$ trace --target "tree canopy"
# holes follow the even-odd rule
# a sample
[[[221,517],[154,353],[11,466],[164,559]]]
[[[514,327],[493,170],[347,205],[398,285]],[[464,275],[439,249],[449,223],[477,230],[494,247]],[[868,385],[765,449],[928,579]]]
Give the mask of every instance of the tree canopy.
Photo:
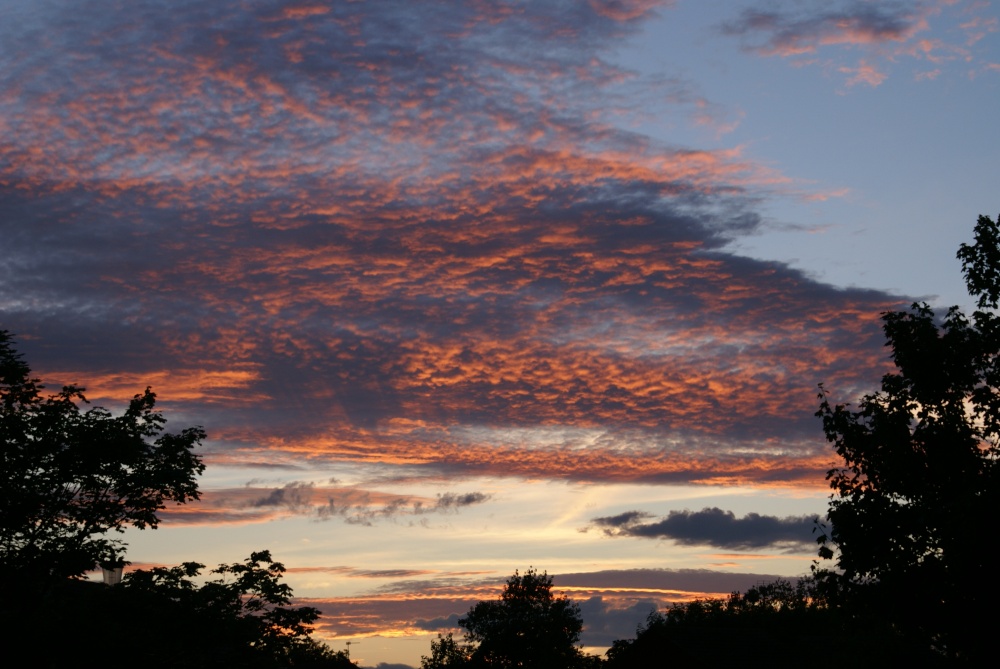
[[[319,610],[309,606],[291,607],[292,589],[281,580],[286,569],[265,550],[254,552],[243,562],[220,565],[210,573],[218,576],[199,585],[195,581],[205,566],[191,561],[175,567],[160,567],[128,573],[116,593],[120,610],[138,613],[140,619],[155,613],[164,621],[155,639],[136,639],[133,654],[155,650],[158,666],[325,667],[353,667],[344,654],[335,652],[311,638],[313,624],[319,617]],[[183,638],[183,643],[176,643],[179,636]]]
[[[86,403],[84,389],[69,385],[57,393],[44,398],[39,380],[31,377],[30,369],[15,350],[10,332],[0,330],[0,547],[0,565],[14,571],[48,577],[78,576],[99,562],[120,559],[124,542],[104,536],[111,530],[121,532],[127,526],[156,528],[159,522],[158,512],[169,502],[181,504],[198,498],[197,477],[205,468],[194,449],[205,436],[201,428],[191,427],[176,433],[164,433],[165,419],[155,409],[155,395],[149,388],[134,397],[121,417],[99,407],[83,411],[79,405]]]
[[[840,581],[851,607],[884,617],[948,657],[974,659],[986,651],[989,617],[981,615],[998,594],[991,551],[985,548],[1000,497],[998,458],[1000,454],[1000,319],[997,312],[1000,295],[1000,231],[995,220],[979,216],[973,245],[962,244],[958,252],[968,290],[978,306],[969,318],[956,306],[939,315],[925,303],[915,303],[909,310],[883,313],[884,330],[895,370],[883,376],[880,391],[864,396],[856,409],[844,404],[831,405],[821,386],[819,417],[843,464],[827,473],[833,492],[828,515],[831,527],[821,539],[820,557],[836,559],[838,570],[824,575]]]
[[[677,665],[701,667],[784,667],[805,665],[827,649],[835,648],[850,658],[844,662],[852,667],[935,666],[936,657],[927,650],[916,648],[882,620],[858,617],[829,600],[828,582],[806,576],[793,582],[782,580],[753,586],[743,593],[735,592],[725,598],[701,599],[650,614],[633,639],[617,640],[607,653],[607,669],[652,669]]]
[[[228,669],[233,666],[248,669],[349,669],[356,666],[341,652],[335,652],[310,636],[320,611],[309,606],[291,606],[292,590],[282,580],[284,569],[267,551],[258,551],[242,562],[220,565],[205,579],[200,576],[204,566],[195,562],[130,572],[119,585],[111,587],[78,578],[47,582],[43,587],[25,587],[17,598],[7,592],[0,602],[0,637],[8,649],[19,649],[33,667],[103,666],[112,659],[119,664],[156,669]]]
[[[457,643],[450,634],[432,643],[432,656],[423,658],[422,669],[437,669],[445,667],[477,667],[565,669],[587,666],[592,659],[585,656],[577,645],[583,625],[579,606],[566,597],[557,597],[552,594],[552,577],[529,568],[523,575],[517,572],[508,579],[499,600],[478,602],[458,623],[465,631],[465,644]]]

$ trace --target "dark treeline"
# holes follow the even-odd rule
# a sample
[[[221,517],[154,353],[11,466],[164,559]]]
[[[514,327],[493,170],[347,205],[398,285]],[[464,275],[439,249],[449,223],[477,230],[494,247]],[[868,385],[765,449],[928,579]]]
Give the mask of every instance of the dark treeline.
[[[862,613],[843,605],[843,596],[835,579],[813,577],[762,584],[722,599],[703,599],[650,614],[632,639],[617,640],[603,658],[585,654],[576,646],[583,624],[578,606],[569,599],[551,595],[552,578],[529,569],[523,576],[516,574],[509,579],[499,600],[477,604],[458,623],[465,631],[463,639],[441,634],[431,645],[431,654],[422,658],[421,669],[547,668],[558,669],[652,669],[676,666],[695,667],[794,667],[834,647],[852,656],[848,664],[857,667],[881,667],[912,663],[916,666],[944,666],[950,660],[927,644],[910,637],[888,619]]]
[[[263,669],[289,667],[342,669],[355,666],[341,653],[311,639],[307,625],[318,618],[318,611],[309,607],[288,607],[291,590],[279,581],[283,567],[265,552],[255,553],[243,563],[223,565],[212,573],[226,576],[195,584],[202,566],[191,562],[178,567],[132,572],[116,587],[77,579],[6,585],[0,619],[7,650],[19,649],[23,658],[30,658],[25,667],[92,667],[108,665],[160,668],[218,669],[232,667]]]
[[[850,656],[843,663],[853,667],[880,667],[913,664],[917,666],[938,666],[946,661],[929,647],[909,640],[886,619],[856,615],[825,596],[823,584],[811,578],[802,578],[797,584],[781,581],[755,586],[742,593],[733,593],[728,598],[701,600],[651,614],[634,639],[616,641],[607,654],[606,666],[615,669],[657,668],[680,662],[689,667],[783,667],[800,666],[833,649]]]

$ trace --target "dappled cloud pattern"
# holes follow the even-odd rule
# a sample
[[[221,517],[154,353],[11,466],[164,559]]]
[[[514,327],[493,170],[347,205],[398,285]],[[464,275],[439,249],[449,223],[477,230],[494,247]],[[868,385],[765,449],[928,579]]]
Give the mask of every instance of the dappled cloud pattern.
[[[310,468],[346,461],[395,467],[397,478],[437,478],[469,475],[551,477],[572,480],[820,485],[829,460],[811,411],[817,380],[852,396],[885,364],[877,317],[900,300],[872,291],[834,289],[782,264],[736,257],[726,244],[761,226],[752,204],[764,193],[797,187],[781,175],[745,159],[740,149],[702,150],[663,144],[626,128],[641,81],[606,58],[612,45],[670,3],[615,1],[523,3],[444,2],[415,9],[412,3],[139,3],[127,14],[99,0],[70,13],[62,2],[15,6],[0,32],[0,195],[5,252],[0,312],[50,382],[90,382],[90,399],[117,398],[151,381],[170,413],[197,417],[211,435],[208,464]],[[359,523],[386,515],[447,510],[444,499],[386,498],[294,485],[269,491],[213,490],[200,509],[174,512],[172,521],[248,520],[304,510],[319,517],[326,494],[334,516]],[[760,29],[745,17],[736,32]]]

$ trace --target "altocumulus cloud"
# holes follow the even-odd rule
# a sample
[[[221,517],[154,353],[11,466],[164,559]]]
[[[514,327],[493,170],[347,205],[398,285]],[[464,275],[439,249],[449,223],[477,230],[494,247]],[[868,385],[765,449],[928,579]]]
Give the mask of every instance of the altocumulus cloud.
[[[189,415],[214,436],[205,453],[209,465],[320,469],[358,462],[393,471],[394,480],[491,476],[622,482],[817,485],[826,469],[825,446],[817,441],[812,405],[817,380],[846,393],[863,390],[885,362],[877,315],[901,301],[880,292],[828,287],[786,265],[740,257],[726,250],[730,242],[763,226],[754,204],[771,193],[796,191],[788,179],[730,149],[697,150],[641,136],[629,121],[658,114],[661,88],[613,64],[613,51],[654,13],[655,1],[445,2],[422,6],[391,0],[298,7],[279,0],[118,4],[94,0],[68,20],[74,4],[57,0],[13,7],[0,39],[0,122],[7,144],[0,153],[0,235],[11,264],[0,273],[0,316],[49,383],[84,383],[94,401],[125,396],[152,382],[171,415]],[[185,515],[187,522],[248,522],[306,512],[362,524],[400,515],[452,511],[477,497],[397,499],[345,489],[324,492],[293,484],[281,489],[215,493],[232,504]]]
[[[725,511],[716,507],[707,507],[699,511],[672,511],[664,518],[654,521],[652,515],[641,511],[631,511],[613,516],[595,518],[591,522],[609,536],[626,536],[674,540],[681,545],[708,545],[730,549],[755,549],[773,546],[785,546],[791,548],[805,548],[813,544],[812,535],[816,516],[797,516],[779,517],[750,513],[738,519],[732,511]]]

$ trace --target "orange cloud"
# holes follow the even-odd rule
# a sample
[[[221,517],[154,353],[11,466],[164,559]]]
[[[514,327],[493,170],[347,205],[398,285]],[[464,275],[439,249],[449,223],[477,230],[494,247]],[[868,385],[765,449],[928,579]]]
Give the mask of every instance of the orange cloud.
[[[848,87],[863,83],[873,87],[879,86],[886,78],[886,74],[877,70],[878,69],[863,60],[858,63],[857,67],[852,68],[846,67],[839,68],[840,72],[851,75],[846,82]]]

